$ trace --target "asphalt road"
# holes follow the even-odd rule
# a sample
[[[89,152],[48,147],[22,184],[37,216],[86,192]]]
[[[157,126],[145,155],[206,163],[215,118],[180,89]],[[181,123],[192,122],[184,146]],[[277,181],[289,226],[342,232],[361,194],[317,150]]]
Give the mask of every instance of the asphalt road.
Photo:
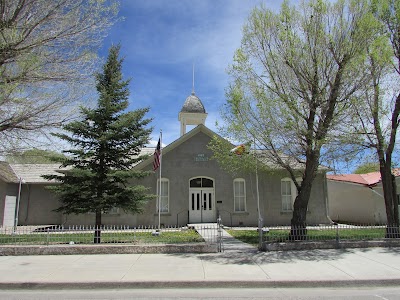
[[[45,300],[50,299],[64,300],[65,299],[276,299],[280,300],[294,299],[298,300],[309,299],[323,299],[336,300],[340,299],[387,300],[400,300],[400,288],[389,287],[351,288],[314,288],[260,288],[250,289],[246,288],[222,289],[217,288],[209,289],[204,288],[194,289],[107,289],[68,290],[0,290],[0,299],[16,300],[35,299]]]

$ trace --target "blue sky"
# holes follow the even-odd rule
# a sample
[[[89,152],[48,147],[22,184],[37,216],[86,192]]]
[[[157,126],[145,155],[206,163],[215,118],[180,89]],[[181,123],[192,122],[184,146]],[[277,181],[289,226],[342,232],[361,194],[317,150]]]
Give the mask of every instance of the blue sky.
[[[202,101],[208,114],[206,126],[216,131],[215,123],[219,117],[220,109],[225,101],[225,90],[230,80],[226,71],[232,62],[234,52],[240,45],[243,27],[252,9],[262,3],[269,8],[278,10],[282,1],[268,0],[166,0],[121,0],[119,16],[125,18],[113,26],[104,42],[99,55],[105,57],[111,44],[121,43],[121,55],[125,60],[123,66],[124,78],[132,78],[130,86],[130,108],[151,107],[148,117],[154,118],[152,125],[154,129],[151,138],[153,142],[158,140],[160,128],[163,132],[163,144],[168,144],[178,138],[180,133],[178,114],[185,100],[192,92],[192,66],[195,65],[195,93]]]

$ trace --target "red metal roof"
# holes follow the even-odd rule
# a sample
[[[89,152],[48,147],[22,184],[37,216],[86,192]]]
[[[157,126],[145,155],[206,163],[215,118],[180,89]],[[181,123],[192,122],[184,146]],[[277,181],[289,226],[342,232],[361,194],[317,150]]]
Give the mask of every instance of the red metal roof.
[[[353,183],[360,184],[367,186],[371,186],[375,185],[381,181],[381,177],[380,172],[370,172],[372,173],[360,174],[347,174],[331,175],[327,175],[327,179],[336,181],[340,181]],[[392,172],[396,177],[400,175],[400,168],[396,168],[398,169],[393,169]]]

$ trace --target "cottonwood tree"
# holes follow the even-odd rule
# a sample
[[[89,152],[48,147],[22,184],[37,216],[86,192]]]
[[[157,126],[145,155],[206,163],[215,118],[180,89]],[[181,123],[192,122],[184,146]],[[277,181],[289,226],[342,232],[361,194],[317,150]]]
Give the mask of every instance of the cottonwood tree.
[[[364,174],[374,172],[379,172],[379,164],[378,164],[374,162],[365,162],[356,167],[355,171],[354,169],[354,174]]]
[[[115,19],[118,7],[117,3],[113,0],[0,0],[0,154],[20,148],[29,143],[39,142],[38,133],[47,133],[51,127],[59,125],[68,120],[77,113],[76,104],[84,102],[88,95],[88,79],[93,74],[96,67],[97,58],[96,54],[102,40],[108,29]]]
[[[400,0],[384,0],[380,1],[370,0],[369,12],[371,22],[378,22],[375,26],[377,30],[370,32],[373,39],[368,45],[365,63],[363,67],[369,80],[365,84],[362,93],[359,93],[352,106],[355,121],[348,125],[350,132],[350,143],[356,142],[365,149],[371,149],[375,151],[381,176],[388,227],[387,228],[386,237],[399,237],[399,217],[395,176],[392,173],[393,157],[395,153],[400,111],[400,92],[398,88],[400,73]]]
[[[282,4],[280,12],[276,13],[264,7],[254,8],[244,29],[241,47],[236,51],[233,64],[230,71],[232,82],[227,91],[227,102],[222,113],[226,126],[222,129],[238,140],[256,140],[257,144],[264,149],[264,159],[287,170],[297,189],[298,194],[294,203],[290,237],[294,239],[301,239],[306,237],[306,214],[312,186],[321,162],[329,150],[327,146],[335,138],[334,129],[343,119],[351,96],[359,89],[362,80],[358,66],[362,60],[368,33],[367,26],[359,26],[366,21],[364,1],[339,1],[335,3],[314,0],[302,2],[299,6],[292,6],[286,1]],[[301,181],[297,180],[300,171]]]
[[[148,143],[151,130],[148,126],[152,119],[143,119],[149,109],[145,108],[127,112],[129,91],[128,86],[129,80],[122,80],[122,59],[118,58],[120,46],[112,46],[102,73],[96,76],[96,87],[99,94],[98,104],[96,108],[81,108],[82,120],[69,123],[62,128],[67,132],[54,134],[71,145],[72,149],[63,151],[69,156],[62,161],[62,166],[67,168],[64,175],[48,175],[43,177],[50,180],[55,180],[61,184],[49,187],[60,196],[61,206],[56,210],[68,214],[95,213],[95,223],[96,227],[94,240],[95,244],[100,242],[102,219],[102,214],[109,211],[114,207],[135,213],[142,212],[142,204],[152,197],[144,186],[134,185],[128,180],[145,177],[149,172],[131,170],[132,166],[146,157],[140,155],[141,148]]]

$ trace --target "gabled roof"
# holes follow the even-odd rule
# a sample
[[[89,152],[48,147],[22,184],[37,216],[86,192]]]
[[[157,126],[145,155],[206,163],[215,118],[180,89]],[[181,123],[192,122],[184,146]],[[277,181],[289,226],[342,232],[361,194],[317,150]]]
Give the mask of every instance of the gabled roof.
[[[374,186],[380,182],[381,180],[381,176],[380,172],[369,172],[371,173],[361,174],[351,174],[331,175],[327,175],[327,179],[335,181],[339,181],[351,183],[360,184],[369,187]],[[393,169],[392,172],[396,177],[400,175],[400,169]]]
[[[42,177],[42,175],[59,175],[69,168],[61,168],[59,164],[10,164],[6,162],[0,162],[0,180],[9,183],[18,183],[20,177],[24,183],[33,184],[38,184],[49,183],[50,181]],[[150,155],[154,153],[155,148],[149,148],[145,147],[141,149],[140,155]]]
[[[15,173],[19,177],[26,183],[49,183],[49,181],[41,177],[43,175],[60,175],[60,164],[10,164],[11,167]]]
[[[171,151],[200,132],[204,133],[210,137],[214,137],[215,136],[221,139],[225,139],[204,125],[200,124],[193,129],[162,149],[163,156],[164,155]],[[268,160],[268,150],[256,150],[256,155],[259,162],[270,168],[277,169],[282,169],[282,166],[279,165]],[[282,155],[282,159],[291,165],[295,169],[300,169],[304,168],[304,164],[297,161],[287,156]],[[153,163],[153,155],[146,160],[139,163],[134,167],[140,169],[145,167]],[[320,166],[319,170],[327,171],[329,169],[324,166]],[[153,154],[155,150],[155,146],[154,148],[146,148],[151,149]],[[236,146],[231,142],[232,148]],[[251,149],[251,153],[253,152]]]
[[[1,161],[0,164],[0,180],[5,182],[8,183],[17,183],[19,182],[19,178],[18,177],[13,170],[8,162]]]
[[[166,154],[188,140],[195,135],[200,132],[202,132],[210,137],[216,136],[221,138],[220,136],[202,124],[200,124],[185,134],[162,149],[162,154],[164,155]],[[134,167],[140,169],[145,167],[153,162],[153,157],[150,157],[146,160],[141,162]],[[152,153],[154,153],[155,149],[156,148],[146,148],[149,149],[153,149]]]

